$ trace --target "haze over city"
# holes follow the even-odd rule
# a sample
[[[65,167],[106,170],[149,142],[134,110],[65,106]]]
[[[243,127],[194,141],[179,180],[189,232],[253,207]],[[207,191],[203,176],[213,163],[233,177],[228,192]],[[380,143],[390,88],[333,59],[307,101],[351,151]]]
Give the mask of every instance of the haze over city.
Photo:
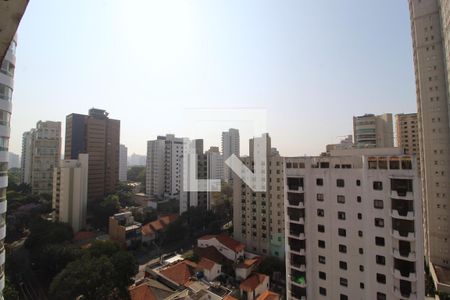
[[[65,122],[65,116],[73,112],[86,113],[91,106],[106,109],[112,118],[121,120],[121,143],[127,145],[129,153],[146,154],[146,141],[168,133],[184,136],[190,135],[189,124],[184,123],[186,111],[192,109],[216,109],[255,108],[267,110],[268,127],[273,143],[283,155],[316,155],[323,151],[325,144],[338,142],[342,136],[352,133],[352,116],[367,113],[396,113],[416,111],[416,103],[409,14],[407,1],[279,1],[101,1],[30,1],[18,33],[17,63],[15,78],[13,122],[10,151],[20,154],[22,133],[30,129],[41,119]],[[220,144],[220,132],[236,125],[228,123],[205,127],[190,138],[204,138],[206,147]],[[241,128],[241,153],[247,153],[250,134]]]

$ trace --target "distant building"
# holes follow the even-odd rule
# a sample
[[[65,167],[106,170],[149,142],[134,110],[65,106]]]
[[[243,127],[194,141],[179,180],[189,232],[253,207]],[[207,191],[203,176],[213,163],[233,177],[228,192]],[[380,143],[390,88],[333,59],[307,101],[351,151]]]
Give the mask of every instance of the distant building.
[[[36,126],[36,128],[23,134],[22,145],[22,182],[31,184],[32,193],[40,194],[44,193],[51,194],[53,190],[53,168],[58,167],[61,156],[61,122],[45,121],[39,121]]]
[[[243,181],[240,178],[237,174],[234,174],[233,185],[233,235],[235,239],[247,245],[247,250],[263,255],[270,255],[283,259],[285,254],[284,247],[284,211],[283,207],[284,189],[283,157],[276,155],[272,155],[270,138],[267,134],[267,153],[266,184],[267,190],[264,192],[256,192]],[[255,162],[253,152],[254,138],[249,141],[249,150],[250,156],[240,158],[246,167],[252,170]]]
[[[146,180],[146,193],[160,198],[168,197],[173,198],[178,197],[182,187],[181,177],[182,173],[183,138],[176,138],[172,133],[165,136],[158,136],[156,140],[148,141],[147,146],[147,157]]]
[[[353,137],[352,135],[348,135],[345,139],[341,140],[340,143],[336,144],[330,144],[326,146],[326,152],[328,153],[333,150],[343,150],[352,149],[354,146],[353,141]]]
[[[210,179],[218,179],[222,180],[224,177],[224,162],[223,157],[220,152],[218,147],[210,147],[210,149],[209,150],[205,152],[207,160],[207,178]]]
[[[246,300],[255,300],[259,296],[265,292],[269,290],[270,279],[268,275],[258,273],[254,273],[245,280],[240,284],[240,289],[241,299]]]
[[[133,153],[132,155],[128,157],[128,166],[146,166],[146,156],[144,155],[140,155]]]
[[[138,222],[135,222],[134,218],[131,212],[127,212],[119,213],[114,215],[109,218],[109,233],[110,239],[114,241],[119,243],[122,247],[127,248],[132,248],[136,247],[140,245],[142,241],[142,224]]]
[[[418,124],[417,113],[412,113],[408,114],[396,114],[396,135],[397,147],[403,149],[405,154],[417,156],[417,168],[420,175],[420,157],[419,134],[419,128]]]
[[[233,262],[236,262],[244,258],[244,251],[246,246],[243,244],[237,241],[225,234],[218,235],[208,235],[201,237],[197,240],[197,246],[200,248],[204,248],[213,247],[223,255],[227,259]]]
[[[120,152],[119,148],[120,142],[120,121],[108,118],[108,113],[104,110],[91,108],[88,115],[74,114],[69,114],[66,119],[65,159],[77,159],[79,154],[84,153],[89,154],[88,201],[101,200],[106,195],[115,192],[119,177],[119,160]]]
[[[73,231],[76,233],[86,226],[87,197],[88,185],[88,169],[89,161],[88,154],[80,154],[78,160],[62,160],[59,167],[54,168],[53,198],[54,220],[66,223],[72,226]]]
[[[231,128],[227,131],[222,133],[222,149],[223,161],[225,162],[230,156],[234,154],[238,157],[240,156],[240,141],[239,130]],[[232,177],[232,172],[230,168],[224,165],[224,179],[227,183]]]
[[[20,158],[19,155],[11,152],[9,152],[8,155],[8,167],[9,169],[14,168],[20,168],[21,166]]]
[[[127,156],[128,150],[126,146],[121,144],[120,146],[119,173],[119,181],[126,182],[127,180]]]
[[[368,114],[361,116],[353,117],[354,137],[354,143],[356,148],[371,148],[375,147],[380,148],[387,148],[394,147],[393,122],[392,118],[392,114],[388,113],[387,114],[379,115]]]

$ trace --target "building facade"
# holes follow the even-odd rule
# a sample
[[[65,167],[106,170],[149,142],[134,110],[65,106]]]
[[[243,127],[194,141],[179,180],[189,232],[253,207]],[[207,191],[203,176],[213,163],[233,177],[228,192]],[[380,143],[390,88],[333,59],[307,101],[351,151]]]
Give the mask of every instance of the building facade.
[[[396,120],[396,134],[397,146],[402,149],[403,149],[405,154],[412,155],[419,155],[419,151],[418,122],[416,113],[412,113],[408,114],[398,114],[395,116]]]
[[[127,180],[127,176],[128,164],[127,159],[128,161],[128,150],[126,146],[121,144],[120,147],[120,152],[119,157],[120,155],[119,170],[119,181],[126,182]]]
[[[425,211],[425,224],[426,228],[425,237],[427,260],[437,288],[442,292],[450,293],[450,207],[449,203],[450,191],[450,129],[449,102],[450,30],[449,26],[450,14],[450,2],[441,0],[410,0],[409,4],[412,27],[413,55],[415,68],[417,101],[417,111],[419,134],[419,142],[423,199]]]
[[[89,154],[88,197],[88,201],[97,201],[102,199],[106,194],[115,193],[119,178],[120,144],[120,121],[108,118],[108,113],[104,110],[94,108],[89,110],[89,115],[71,114],[66,117],[65,159],[77,159],[79,154]]]
[[[277,155],[272,155],[270,137],[267,137],[267,160],[268,168],[266,168],[267,184],[268,189],[264,192],[255,192],[236,174],[234,174],[233,183],[233,237],[247,246],[247,250],[263,255],[269,255],[281,258],[285,256],[284,245],[284,191],[283,158]],[[250,156],[240,158],[246,167],[253,171],[254,158],[253,153],[253,138],[250,142]]]
[[[392,115],[388,113],[381,115],[365,114],[367,115],[353,117],[354,139],[354,144],[356,148],[371,148],[375,147],[380,148],[389,148],[394,146],[393,124]]]
[[[61,122],[45,121],[39,121],[35,128],[23,134],[22,143],[22,167],[21,172],[22,182],[30,184],[33,193],[40,194],[44,193],[48,194],[52,194],[53,188],[53,168],[58,167],[61,156]]]
[[[328,157],[315,157],[285,158],[285,191],[287,292],[288,299],[424,299],[424,286],[423,233],[420,182],[417,174],[415,156],[401,156],[401,150],[394,147],[388,156],[354,150],[335,151]]]
[[[59,167],[54,169],[53,184],[53,205],[54,213],[53,217],[54,221],[58,221],[68,223],[72,228],[75,233],[84,228],[86,224],[87,198],[88,186],[88,169],[89,161],[88,154],[80,154],[78,160],[62,160]]]
[[[20,168],[21,165],[20,160],[20,156],[17,154],[10,152],[9,151],[8,160],[8,167],[9,169],[14,168]]]
[[[326,152],[328,153],[334,150],[346,150],[354,148],[353,140],[353,136],[351,135],[349,135],[345,137],[347,138],[341,140],[340,143],[336,144],[330,144],[326,145]]]
[[[147,151],[146,186],[146,193],[149,195],[155,196],[162,199],[166,197],[173,198],[178,198],[182,187],[182,170],[183,142],[183,138],[177,138],[172,134],[168,134],[165,136],[158,136],[156,140],[148,141],[147,146]]]
[[[233,154],[239,157],[240,155],[240,141],[239,130],[231,128],[227,131],[222,133],[222,153],[224,162]],[[230,168],[224,165],[224,179],[227,183],[232,177],[232,172]]]

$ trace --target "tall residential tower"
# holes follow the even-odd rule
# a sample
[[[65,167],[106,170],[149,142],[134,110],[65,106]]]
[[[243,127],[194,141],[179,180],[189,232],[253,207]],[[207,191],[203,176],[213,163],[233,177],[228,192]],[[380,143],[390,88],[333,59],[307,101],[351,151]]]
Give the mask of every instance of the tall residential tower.
[[[224,162],[233,154],[239,157],[240,155],[240,141],[239,130],[231,128],[227,131],[222,133],[222,153]],[[228,166],[224,165],[224,179],[227,183],[232,177],[232,171]]]
[[[421,171],[423,198],[425,213],[425,239],[427,260],[438,291],[450,293],[450,168],[450,118],[449,114],[450,48],[450,1],[442,0],[409,0],[416,83]]]

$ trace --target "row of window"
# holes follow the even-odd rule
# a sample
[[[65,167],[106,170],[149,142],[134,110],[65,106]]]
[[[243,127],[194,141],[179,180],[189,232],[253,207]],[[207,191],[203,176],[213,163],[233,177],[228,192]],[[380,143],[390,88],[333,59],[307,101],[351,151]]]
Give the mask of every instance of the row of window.
[[[383,190],[383,186],[382,182],[378,181],[374,181],[373,184],[373,189],[376,190]],[[337,179],[336,182],[336,186],[339,187],[345,187],[345,180],[343,179]],[[322,186],[324,185],[324,181],[323,178],[317,178],[316,181],[316,185],[318,186]],[[360,180],[356,180],[356,184],[357,186],[361,186],[361,182]]]
[[[375,237],[375,245],[382,247],[386,246],[385,245],[385,239],[382,237]],[[339,252],[343,253],[347,253],[347,246],[345,245],[339,244]],[[326,242],[323,240],[318,240],[318,247],[323,249],[326,248]],[[345,236],[347,234],[346,233],[345,229],[338,229],[338,232],[341,236],[341,234]],[[365,253],[364,252],[363,248],[359,248],[359,253],[361,254]],[[325,230],[324,227],[323,230]],[[362,231],[361,234],[362,236]]]
[[[380,200],[376,199],[375,201],[374,199],[374,208],[379,209],[383,209],[384,206],[383,201],[384,200]],[[341,204],[345,204],[345,196],[341,195],[337,195],[337,203]],[[316,195],[316,197],[317,201],[322,202],[324,201],[324,194],[320,194],[320,193]],[[360,203],[361,201],[361,197],[359,196],[357,196],[357,202]]]

